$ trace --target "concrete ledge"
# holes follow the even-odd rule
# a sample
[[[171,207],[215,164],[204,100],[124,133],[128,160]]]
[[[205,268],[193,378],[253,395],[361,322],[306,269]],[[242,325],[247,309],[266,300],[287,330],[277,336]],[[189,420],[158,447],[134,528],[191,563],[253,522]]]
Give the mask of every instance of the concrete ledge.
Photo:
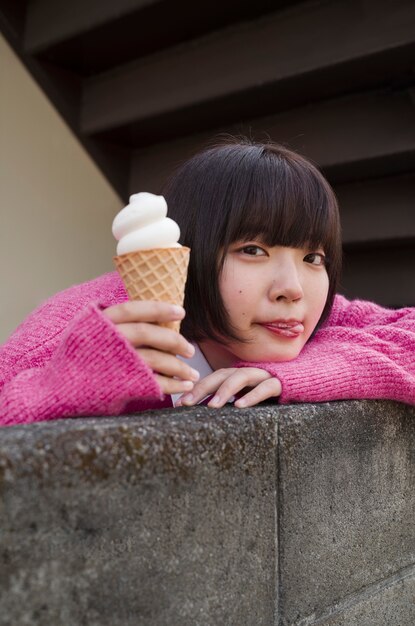
[[[195,408],[146,413],[134,417],[76,419],[1,429],[0,436],[0,625],[177,626],[317,625],[334,626],[412,626],[415,621],[415,454],[415,408],[388,402],[340,402],[316,405],[262,406],[251,410]]]

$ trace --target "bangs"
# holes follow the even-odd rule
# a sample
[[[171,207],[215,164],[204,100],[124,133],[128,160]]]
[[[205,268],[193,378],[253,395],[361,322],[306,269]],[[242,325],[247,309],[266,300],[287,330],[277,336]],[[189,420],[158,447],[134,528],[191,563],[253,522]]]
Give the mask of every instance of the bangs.
[[[260,159],[256,159],[255,168],[250,163],[249,174],[245,177],[238,176],[238,186],[237,193],[232,193],[224,244],[225,248],[235,241],[244,241],[259,239],[269,246],[273,246],[322,248],[327,251],[332,247],[333,231],[337,229],[334,207],[336,203],[333,192],[321,175],[310,163],[310,168],[304,168],[304,163],[298,163],[268,155],[265,148]]]

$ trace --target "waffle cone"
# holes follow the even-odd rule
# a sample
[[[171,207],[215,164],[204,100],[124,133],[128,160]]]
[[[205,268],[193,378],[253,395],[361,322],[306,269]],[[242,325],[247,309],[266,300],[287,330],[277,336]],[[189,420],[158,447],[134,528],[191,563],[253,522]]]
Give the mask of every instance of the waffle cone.
[[[182,306],[184,301],[184,294],[190,251],[188,247],[161,248],[132,252],[114,257],[114,262],[123,282],[130,300],[151,300],[168,302]],[[160,325],[180,332],[180,321],[171,321]]]

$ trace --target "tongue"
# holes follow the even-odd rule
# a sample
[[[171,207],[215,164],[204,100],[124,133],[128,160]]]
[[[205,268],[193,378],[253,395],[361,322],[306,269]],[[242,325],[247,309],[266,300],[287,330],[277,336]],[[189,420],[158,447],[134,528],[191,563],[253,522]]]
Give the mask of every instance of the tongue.
[[[303,324],[299,323],[276,323],[270,325],[273,326],[278,329],[290,331],[295,333],[299,333],[304,331],[304,327]]]

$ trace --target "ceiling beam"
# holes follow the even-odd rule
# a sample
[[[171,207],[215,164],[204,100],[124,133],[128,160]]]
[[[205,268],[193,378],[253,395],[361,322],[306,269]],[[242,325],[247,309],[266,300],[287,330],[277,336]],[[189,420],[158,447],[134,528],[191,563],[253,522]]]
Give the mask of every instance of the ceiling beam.
[[[164,0],[70,0],[38,0],[34,2],[29,2],[27,9],[25,37],[25,49],[32,54],[49,47],[58,42],[89,31],[94,28],[103,25],[152,5],[161,5]]]
[[[345,252],[343,275],[339,291],[350,298],[361,298],[374,301],[384,306],[396,307],[415,306],[415,283],[413,275],[413,270],[415,263],[415,241],[412,245],[404,246],[400,244],[383,248],[364,249],[354,250]]]
[[[415,243],[415,209],[414,205],[415,191],[415,174],[404,175],[337,185],[335,189],[340,206],[343,236],[343,241],[346,246],[359,245],[378,242],[405,240],[411,238]]]
[[[386,0],[368,0],[363,3],[357,0],[340,0],[336,2],[310,3],[254,21],[226,29],[190,43],[150,56],[130,65],[90,79],[85,84],[81,117],[81,132],[88,134],[99,133],[111,129],[172,114],[179,110],[193,110],[198,106],[233,97],[233,119],[238,116],[238,94],[242,105],[244,93],[289,80],[302,82],[304,76],[330,68],[339,73],[343,90],[341,69],[345,64],[400,49],[413,45],[415,14],[415,4],[410,0],[402,0],[392,4]]]
[[[41,0],[30,7],[26,24],[25,50],[29,53],[58,64],[84,76],[100,73],[138,58],[204,35],[209,32],[218,30],[232,23],[254,19],[265,13],[279,11],[288,5],[293,6],[301,0],[258,0],[242,3],[238,0],[223,0],[216,2],[209,0],[200,0],[192,3],[187,0],[143,1],[100,1],[98,6],[94,0],[74,0],[69,4],[60,0]],[[115,45],[108,44],[116,41]]]
[[[415,106],[410,92],[378,92],[344,97],[298,108],[278,115],[252,119],[240,124],[224,127],[173,141],[159,143],[134,151],[130,183],[130,193],[140,190],[157,191],[175,166],[205,145],[219,133],[243,134],[261,142],[270,138],[274,141],[286,144],[302,153],[322,168],[333,183],[370,177],[378,178],[382,176],[408,172],[415,168]]]

